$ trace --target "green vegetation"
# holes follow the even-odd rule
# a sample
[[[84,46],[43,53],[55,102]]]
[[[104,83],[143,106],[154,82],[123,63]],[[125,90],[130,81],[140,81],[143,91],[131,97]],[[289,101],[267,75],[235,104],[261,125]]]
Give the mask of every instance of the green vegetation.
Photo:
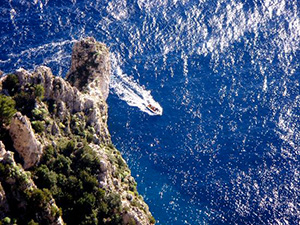
[[[33,189],[32,191],[28,191],[26,192],[27,196],[28,203],[31,207],[36,208],[42,208],[46,206],[49,202],[51,199],[51,194],[49,190],[47,189],[43,189],[43,190],[36,188],[38,189]]]
[[[10,211],[5,218],[0,218],[0,225],[9,224],[22,224],[26,225],[45,224],[50,224],[49,212],[53,218],[62,217],[66,224],[106,224],[113,225],[122,224],[122,215],[130,209],[128,207],[123,210],[120,194],[111,190],[105,190],[101,188],[101,174],[103,167],[100,156],[89,145],[95,138],[95,128],[87,123],[87,118],[85,112],[78,112],[64,117],[60,115],[60,104],[52,99],[44,99],[45,90],[41,84],[20,86],[19,78],[12,73],[6,79],[3,85],[4,94],[0,94],[0,138],[8,150],[15,150],[7,128],[13,115],[18,111],[30,118],[32,127],[39,137],[41,142],[48,144],[44,149],[42,158],[39,164],[25,172],[20,164],[14,164],[12,159],[5,162],[0,161],[0,181],[7,195]],[[128,179],[130,172],[120,153],[116,149],[113,144],[101,145],[107,155],[108,159],[114,166],[114,171],[112,175],[117,183],[124,182],[124,187],[131,195],[127,198],[131,205],[144,210],[140,203],[136,187],[136,183],[133,178]],[[54,88],[61,89],[61,84],[58,79],[54,84]],[[56,205],[51,205],[52,199],[55,199]],[[134,218],[128,224],[135,224]],[[51,135],[59,132],[59,136]],[[154,218],[148,218],[154,223]],[[33,180],[36,186],[32,185]],[[56,128],[53,124],[57,124]]]
[[[18,77],[14,74],[9,74],[3,83],[2,88],[7,91],[10,96],[15,100],[16,104],[16,108],[17,110],[22,112],[22,114],[29,116],[31,116],[31,111],[35,106],[35,102],[42,99],[44,94],[44,89],[42,85],[26,85],[21,87],[20,84]]]
[[[11,219],[9,217],[5,217],[2,221],[2,224],[11,224]]]
[[[49,224],[50,222],[48,218],[43,216],[43,215],[47,214],[47,209],[52,198],[50,191],[46,189],[40,189],[33,186],[32,187],[31,174],[32,173],[23,171],[21,165],[12,163],[12,160],[7,160],[6,162],[0,161],[0,180],[6,193],[8,193],[6,197],[10,207],[10,211],[9,218],[15,218],[11,221],[18,221],[16,222],[8,222],[8,217],[3,219],[0,224],[26,224],[38,221],[42,224]],[[52,216],[56,218],[60,215],[58,210],[58,212]],[[23,206],[31,206],[25,208]]]
[[[32,117],[32,119],[37,120],[44,120],[47,114],[48,114],[47,109],[46,109],[42,107],[38,107],[40,108],[35,108],[31,111]]]
[[[33,128],[35,131],[35,132],[40,133],[42,133],[44,131],[45,127],[44,123],[41,121],[34,121],[31,123]]]
[[[44,97],[44,88],[43,86],[39,84],[35,85],[30,84],[32,85],[27,84],[27,85],[21,87],[17,75],[11,74],[7,76],[7,77],[3,83],[3,89],[7,91],[10,96],[14,99],[17,104],[16,105],[17,110],[30,117],[32,109],[34,109],[36,100],[37,101],[41,101]]]
[[[10,97],[0,94],[0,123],[8,125],[10,122],[12,117],[16,112],[15,106],[16,104],[14,100]]]
[[[75,135],[78,135],[84,137],[86,136],[85,129],[86,125],[84,113],[83,112],[79,112],[73,115],[72,114],[70,125],[72,130]]]
[[[63,139],[58,144],[56,148],[50,145],[46,149],[40,165],[34,169],[33,174],[34,180],[37,186],[44,190],[49,190],[55,199],[58,206],[62,208],[62,214],[64,221],[68,224],[102,224],[105,220],[107,224],[120,224],[122,211],[121,200],[120,195],[113,193],[108,193],[98,187],[98,182],[97,178],[100,171],[100,161],[98,156],[88,145],[85,141],[77,143],[72,140]]]
[[[27,224],[30,225],[39,225],[39,223],[37,223],[33,220],[32,220]]]
[[[19,88],[19,80],[17,76],[18,75],[12,74],[8,74],[4,82],[3,83],[3,89],[7,90],[10,96],[13,96],[16,92],[17,94],[17,92]]]
[[[39,84],[34,86],[35,93],[35,97],[39,99],[40,100],[41,100],[45,97],[44,96],[45,91],[43,86]]]
[[[31,112],[35,107],[35,102],[36,102],[34,97],[30,94],[24,91],[22,91],[13,96],[13,97],[16,102],[16,106],[17,110],[21,112],[24,115],[31,117]]]

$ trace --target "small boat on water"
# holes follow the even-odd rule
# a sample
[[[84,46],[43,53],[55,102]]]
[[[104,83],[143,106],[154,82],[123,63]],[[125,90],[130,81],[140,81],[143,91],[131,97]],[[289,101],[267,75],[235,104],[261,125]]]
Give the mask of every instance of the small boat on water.
[[[150,104],[148,104],[147,106],[147,110],[148,109],[153,113],[157,115],[162,115],[162,111],[158,108]]]

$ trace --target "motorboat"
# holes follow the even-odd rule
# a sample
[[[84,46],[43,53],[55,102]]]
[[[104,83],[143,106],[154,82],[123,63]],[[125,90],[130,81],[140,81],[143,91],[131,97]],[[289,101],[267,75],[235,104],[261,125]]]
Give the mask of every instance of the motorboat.
[[[147,109],[151,111],[153,113],[157,115],[162,115],[162,111],[158,108],[152,105],[153,104],[148,104],[147,107]]]

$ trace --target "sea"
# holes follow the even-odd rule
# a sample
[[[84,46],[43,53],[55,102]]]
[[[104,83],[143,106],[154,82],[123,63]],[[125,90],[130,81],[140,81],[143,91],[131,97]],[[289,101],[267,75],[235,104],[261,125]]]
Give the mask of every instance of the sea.
[[[138,185],[138,190],[146,202],[159,225],[236,224],[300,224],[300,185],[299,181],[300,117],[300,0],[0,0],[0,69],[7,74],[21,67],[32,71],[38,65],[48,65],[55,75],[64,77],[70,66],[72,46],[76,41],[91,35],[110,47],[112,65],[110,95],[107,101],[109,106],[109,128],[113,142],[127,162]],[[146,106],[151,103],[164,112],[160,117],[151,113]]]

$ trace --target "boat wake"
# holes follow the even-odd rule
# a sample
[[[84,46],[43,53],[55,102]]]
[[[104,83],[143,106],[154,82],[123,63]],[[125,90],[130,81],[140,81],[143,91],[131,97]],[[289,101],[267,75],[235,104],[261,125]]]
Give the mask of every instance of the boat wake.
[[[117,57],[113,54],[111,54],[111,60],[112,72],[110,86],[111,91],[115,94],[122,100],[126,101],[127,104],[131,106],[138,107],[142,111],[147,113],[152,116],[157,115],[162,115],[163,110],[159,103],[154,100],[151,94],[151,91],[145,89],[145,87],[140,85],[131,77],[126,74],[124,74],[118,63]],[[155,113],[149,109],[149,105],[153,106],[159,110],[159,114]]]

